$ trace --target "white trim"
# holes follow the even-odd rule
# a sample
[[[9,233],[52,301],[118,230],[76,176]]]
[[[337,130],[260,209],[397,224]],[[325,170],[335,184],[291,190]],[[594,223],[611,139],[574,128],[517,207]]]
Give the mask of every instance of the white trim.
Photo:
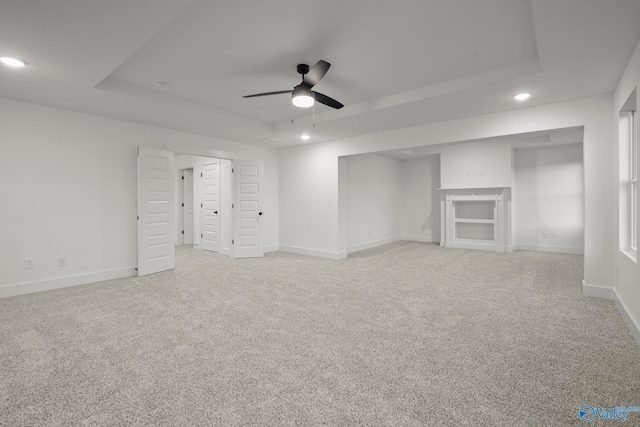
[[[347,248],[347,253],[357,252],[359,251],[373,248],[392,243],[398,242],[403,239],[399,236],[395,237],[369,242],[364,243],[348,247]]]
[[[231,248],[223,248],[221,247],[219,251],[217,253],[221,254],[222,255],[231,257],[232,256],[232,252]]]
[[[604,299],[612,301],[615,301],[615,296],[614,289],[610,287],[606,286],[595,285],[587,284],[583,279],[583,296],[594,297]]]
[[[445,243],[445,247],[450,248],[454,248],[474,250],[487,250],[491,251],[502,252],[498,246],[492,241],[486,241],[490,243],[475,243],[470,239],[466,239],[463,241],[459,237],[455,242]],[[476,239],[480,242],[484,239]]]
[[[614,288],[613,291],[616,306],[629,330],[630,333],[634,339],[638,347],[640,347],[640,321],[634,318],[630,311],[628,310],[627,306]]]
[[[279,248],[280,251],[285,252],[303,255],[313,256],[318,257],[330,259],[342,259],[347,258],[347,252],[332,252],[292,246],[281,245]]]
[[[127,277],[133,277],[137,275],[135,267],[127,267],[125,268],[115,269],[106,271],[69,276],[30,282],[6,285],[0,287],[0,298],[15,296],[44,291],[86,284]]]
[[[401,240],[406,241],[411,241],[429,243],[437,243],[442,245],[441,237],[440,236],[436,236],[408,235],[403,235],[401,239]]]
[[[526,244],[518,243],[515,245],[515,249],[518,250],[532,251],[543,252],[562,253],[584,255],[584,248],[574,247],[569,247],[548,245],[532,244]]]
[[[280,250],[278,245],[270,245],[268,246],[264,246],[263,250],[265,254],[266,253],[271,252],[275,252]]]

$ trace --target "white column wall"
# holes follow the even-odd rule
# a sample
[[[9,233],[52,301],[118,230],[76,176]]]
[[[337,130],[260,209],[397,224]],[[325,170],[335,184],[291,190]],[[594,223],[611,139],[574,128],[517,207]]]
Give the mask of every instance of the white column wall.
[[[614,141],[612,148],[615,154],[614,162],[615,166],[615,172],[613,176],[612,191],[615,195],[614,202],[615,210],[614,221],[615,225],[614,234],[615,240],[614,244],[615,260],[614,270],[615,280],[615,288],[612,298],[618,302],[620,311],[625,315],[625,319],[637,342],[640,346],[640,259],[635,262],[630,259],[627,255],[620,251],[619,232],[619,195],[618,191],[619,177],[619,166],[618,127],[617,123],[619,112],[625,102],[634,89],[640,87],[640,43],[636,49],[614,93],[614,105],[612,109],[612,116],[616,123],[614,127]],[[640,105],[639,99],[636,105]]]

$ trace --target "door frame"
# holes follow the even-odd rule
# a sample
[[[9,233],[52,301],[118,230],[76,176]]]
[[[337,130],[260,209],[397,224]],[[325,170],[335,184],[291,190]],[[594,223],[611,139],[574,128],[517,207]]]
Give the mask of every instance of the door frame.
[[[236,153],[191,146],[168,142],[164,144],[164,149],[168,151],[172,151],[176,157],[183,155],[201,157],[221,160],[221,171],[228,167],[233,168],[233,163],[237,160],[251,160]],[[221,228],[228,227],[229,233],[227,238],[231,241],[234,237],[234,232],[235,228],[233,211],[230,211],[229,215],[226,219],[221,214]],[[194,166],[194,197],[197,197],[194,209],[199,209],[200,197],[201,189],[198,187],[202,184],[199,179],[200,166]],[[224,248],[224,241],[221,245],[219,253],[225,255],[232,257],[234,256],[234,246],[230,244],[228,248]],[[200,226],[199,222],[200,213],[194,213],[195,220],[198,220],[198,228],[194,234],[194,247],[200,249],[199,245],[195,243],[200,241],[196,234],[200,231]],[[233,174],[231,174],[232,183],[228,183],[232,195],[230,201],[232,205],[235,205],[235,186]],[[263,227],[261,227],[262,235],[260,240],[264,254],[264,234]],[[221,207],[223,213],[225,208],[225,200],[221,199]],[[254,159],[262,162],[262,169],[264,169],[264,159]],[[226,220],[230,221],[230,225],[222,225]],[[221,178],[221,188],[225,186]],[[181,169],[188,169],[192,166],[186,166]],[[223,162],[228,161],[228,163]]]

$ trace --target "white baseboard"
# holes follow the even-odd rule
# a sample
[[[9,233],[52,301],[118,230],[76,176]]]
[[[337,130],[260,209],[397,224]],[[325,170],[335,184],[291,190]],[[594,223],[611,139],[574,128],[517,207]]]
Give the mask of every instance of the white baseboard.
[[[330,259],[343,259],[347,257],[347,252],[334,252],[318,250],[285,245],[280,245],[279,248],[280,251],[285,252],[303,255],[307,255],[312,256]]]
[[[441,243],[441,239],[440,236],[431,236],[411,235],[403,235],[401,239],[401,240],[410,241],[422,242],[429,243]]]
[[[493,251],[497,251],[497,246],[494,244],[470,243],[471,242],[454,242],[456,243],[451,243],[447,246],[446,242],[444,247],[451,248],[465,249],[476,250]]]
[[[263,249],[264,253],[275,252],[280,250],[278,245],[271,245],[269,246],[264,246]]]
[[[105,271],[48,279],[37,281],[0,286],[0,298],[22,295],[37,292],[87,284],[102,281],[134,276],[138,275],[134,267],[127,267]]]
[[[620,297],[614,288],[603,286],[586,284],[583,279],[583,295],[586,296],[600,298],[612,301],[614,302],[618,311],[623,319],[636,343],[640,348],[640,321],[634,318],[630,311],[628,310],[627,305]]]
[[[347,247],[347,253],[357,252],[360,251],[377,247],[388,244],[397,242],[403,240],[400,236],[369,242],[364,243]]]
[[[636,343],[639,348],[640,346],[640,321],[634,318],[624,301],[620,298],[618,293],[614,289],[613,291],[615,299],[615,304]]]
[[[547,245],[533,244],[526,244],[518,243],[514,246],[516,250],[536,251],[541,252],[564,253],[571,254],[575,254],[584,255],[584,249],[577,247],[568,247]]]
[[[583,279],[583,296],[594,297],[614,301],[616,300],[616,296],[613,288],[606,286],[595,285],[587,284]]]

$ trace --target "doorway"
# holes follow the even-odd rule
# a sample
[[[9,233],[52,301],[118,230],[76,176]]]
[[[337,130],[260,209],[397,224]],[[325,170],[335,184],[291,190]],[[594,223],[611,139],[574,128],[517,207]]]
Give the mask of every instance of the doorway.
[[[234,160],[185,154],[178,154],[174,151],[138,146],[138,276],[175,268],[175,245],[184,244],[185,221],[193,217],[193,247],[200,250],[205,249],[236,258],[263,257],[262,219],[263,169],[263,160]],[[188,179],[193,176],[193,191],[182,178]],[[184,210],[192,203],[193,215]],[[208,234],[205,242],[205,227]],[[234,176],[234,166],[238,169]]]

